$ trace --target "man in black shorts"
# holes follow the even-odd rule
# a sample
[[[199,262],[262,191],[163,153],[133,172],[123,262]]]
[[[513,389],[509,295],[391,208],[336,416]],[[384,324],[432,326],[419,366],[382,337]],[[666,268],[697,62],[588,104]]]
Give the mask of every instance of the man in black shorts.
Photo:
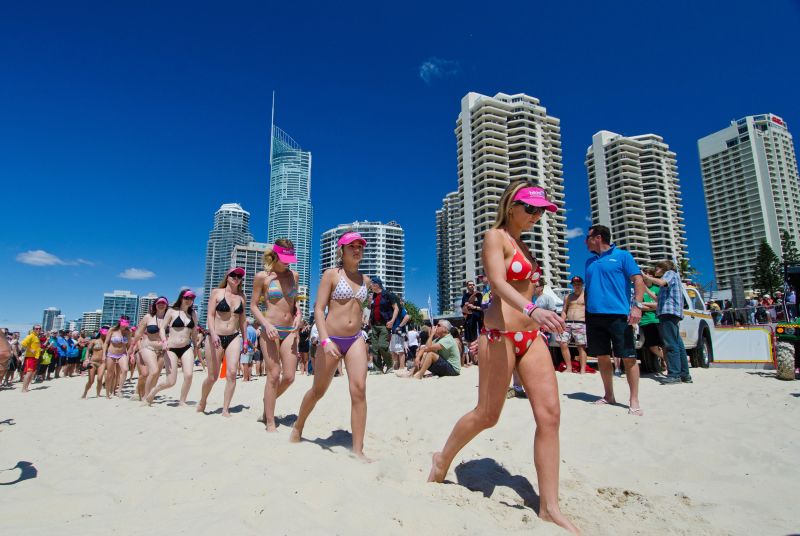
[[[587,350],[588,355],[597,357],[604,388],[604,397],[595,403],[602,405],[614,404],[612,353],[623,360],[630,391],[629,414],[643,416],[638,397],[639,371],[632,327],[639,323],[642,313],[642,301],[645,287],[640,269],[630,253],[610,243],[610,229],[601,225],[592,225],[586,235],[587,248],[594,254],[586,261],[585,275]],[[634,284],[634,300],[630,299],[630,283]]]

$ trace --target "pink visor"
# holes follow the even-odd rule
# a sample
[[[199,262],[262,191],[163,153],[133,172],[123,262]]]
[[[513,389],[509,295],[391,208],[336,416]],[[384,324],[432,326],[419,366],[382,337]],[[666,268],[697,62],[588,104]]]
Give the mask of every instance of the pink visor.
[[[236,274],[240,275],[240,276],[244,277],[245,273],[245,272],[244,268],[240,267],[235,267],[229,271],[227,275]]]
[[[526,187],[519,190],[512,200],[515,202],[521,202],[531,206],[544,208],[548,211],[553,212],[557,212],[557,206],[549,201],[543,188],[537,187]]]
[[[196,295],[192,290],[188,289],[187,289],[183,296],[183,298],[195,298],[196,296]]]
[[[356,241],[360,241],[364,247],[368,242],[357,232],[348,232],[343,235],[338,241],[337,243],[340,247],[351,243]]]
[[[120,327],[129,327],[130,325],[130,324],[129,320],[125,319],[120,319],[119,323]]]
[[[277,255],[279,260],[285,264],[297,263],[297,258],[295,254],[295,250],[292,248],[286,248],[276,244],[272,246],[273,252]]]
[[[107,328],[103,328],[99,331],[101,335],[105,336],[108,332],[109,330]]]
[[[168,304],[168,300],[167,299],[162,297],[162,298],[157,299],[155,303],[156,305],[160,303]]]

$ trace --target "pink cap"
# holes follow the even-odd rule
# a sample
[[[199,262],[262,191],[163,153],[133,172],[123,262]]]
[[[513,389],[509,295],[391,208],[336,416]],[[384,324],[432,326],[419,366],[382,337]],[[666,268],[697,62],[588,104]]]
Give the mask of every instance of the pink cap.
[[[274,251],[281,262],[285,264],[297,263],[297,258],[295,254],[295,250],[292,248],[286,248],[276,244],[272,246],[273,253]]]
[[[343,235],[338,241],[337,243],[340,247],[351,243],[355,241],[360,241],[364,247],[368,242],[357,232],[348,232]]]
[[[130,324],[129,320],[125,319],[120,319],[119,322],[120,327],[129,327],[130,325]]]
[[[162,297],[161,297],[156,300],[155,304],[164,303],[164,304],[168,304],[168,300],[166,298]]]
[[[241,267],[236,267],[228,271],[227,275],[236,274],[240,275],[240,276],[244,277],[245,273],[245,269]]]
[[[186,289],[182,297],[185,298],[192,298],[196,297],[196,294],[190,289]]]
[[[516,202],[520,202],[537,207],[542,207],[551,212],[557,212],[557,206],[549,201],[543,188],[537,187],[527,187],[519,190],[512,200]]]

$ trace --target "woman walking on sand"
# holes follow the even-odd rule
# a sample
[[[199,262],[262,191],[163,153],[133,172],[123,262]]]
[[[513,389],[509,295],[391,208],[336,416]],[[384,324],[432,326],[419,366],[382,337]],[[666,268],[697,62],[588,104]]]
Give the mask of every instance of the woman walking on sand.
[[[362,304],[367,297],[370,279],[358,270],[366,243],[358,232],[346,232],[339,238],[337,251],[338,267],[326,270],[321,279],[315,306],[315,319],[321,342],[314,363],[314,373],[312,386],[303,398],[298,415],[290,436],[290,441],[299,443],[306,420],[316,404],[326,392],[342,357],[346,366],[351,402],[352,451],[357,456],[366,460],[363,449],[367,413],[366,396],[366,385],[368,354],[366,343],[361,334],[362,322]]]
[[[210,392],[220,373],[222,359],[226,361],[226,382],[224,394],[222,416],[230,417],[229,407],[236,385],[236,379],[242,347],[247,346],[245,305],[246,299],[243,289],[244,268],[237,267],[230,270],[218,287],[211,292],[208,304],[208,336],[206,344],[206,356],[208,375],[202,385],[201,398],[197,407],[198,412],[204,412]]]
[[[289,269],[289,265],[297,262],[293,243],[289,239],[279,238],[263,255],[264,270],[257,274],[254,281],[250,310],[256,320],[261,326],[260,346],[262,351],[262,358],[267,370],[267,379],[264,392],[264,421],[267,432],[276,432],[274,416],[277,397],[282,395],[294,381],[298,361],[297,334],[302,318],[297,304],[298,282],[298,272]],[[262,312],[259,306],[263,295],[267,310]]]
[[[117,323],[108,332],[105,337],[103,352],[105,357],[106,372],[105,385],[107,398],[111,399],[112,393],[121,396],[121,392],[122,384],[128,371],[128,356],[131,351],[131,339],[133,335],[130,325],[129,317],[122,315]]]
[[[163,364],[164,354],[166,347],[166,339],[163,329],[168,305],[168,301],[166,297],[161,296],[151,305],[148,314],[144,315],[140,322],[132,344],[134,348],[138,342],[139,356],[138,362],[139,370],[139,379],[137,383],[137,392],[140,400],[144,400],[146,396],[155,385],[158,379]]]
[[[492,301],[485,314],[484,329],[479,341],[479,389],[477,406],[457,422],[441,452],[434,453],[428,482],[443,482],[451,464],[458,452],[480,432],[495,425],[501,413],[512,373],[515,368],[530,399],[536,426],[534,441],[534,462],[539,485],[540,503],[539,517],[575,533],[580,532],[560,510],[558,501],[559,469],[559,435],[560,411],[557,380],[545,338],[540,333],[540,328],[555,333],[562,333],[566,323],[554,312],[537,307],[532,301],[534,284],[540,278],[540,270],[528,247],[521,239],[521,234],[529,230],[539,221],[545,210],[556,212],[557,206],[547,200],[545,190],[525,181],[513,181],[506,189],[501,197],[494,226],[484,236],[482,259],[493,293]]]
[[[103,326],[89,343],[87,347],[88,379],[82,398],[86,398],[89,391],[96,378],[97,381],[96,394],[100,397],[105,369],[104,356],[104,339],[108,331],[108,326]]]
[[[200,333],[196,328],[199,324],[194,305],[196,294],[190,289],[183,289],[177,299],[166,313],[160,329],[163,337],[165,336],[166,328],[169,327],[169,334],[167,338],[167,349],[165,363],[167,374],[165,379],[152,388],[144,400],[151,405],[159,391],[175,386],[177,379],[178,362],[180,363],[183,373],[183,381],[180,394],[179,406],[185,406],[192,379],[195,356],[195,350],[199,347],[200,339]]]

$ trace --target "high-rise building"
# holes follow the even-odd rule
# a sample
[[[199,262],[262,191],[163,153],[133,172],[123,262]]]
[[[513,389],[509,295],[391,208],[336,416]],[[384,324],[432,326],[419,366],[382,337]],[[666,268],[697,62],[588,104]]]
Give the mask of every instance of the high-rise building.
[[[404,231],[397,222],[391,221],[385,224],[379,222],[357,221],[350,224],[341,224],[322,233],[320,241],[320,275],[328,268],[336,266],[336,258],[337,242],[340,236],[347,231],[358,231],[367,242],[359,269],[364,274],[371,276],[376,275],[381,278],[386,289],[401,297],[405,295]]]
[[[308,296],[311,291],[310,282],[312,228],[313,224],[313,215],[310,192],[311,182],[311,153],[302,149],[299,144],[273,123],[271,135],[270,154],[270,179],[269,212],[267,242],[272,245],[278,238],[288,238],[294,245],[298,261],[295,266],[299,277],[299,295]]]
[[[249,225],[250,214],[237,203],[225,203],[217,210],[214,217],[214,226],[210,233],[207,244],[204,283],[204,289],[199,309],[199,320],[202,326],[206,326],[207,305],[211,292],[224,278],[230,267],[231,257],[234,247],[238,245],[244,245],[253,241]]]
[[[101,324],[111,326],[117,323],[121,315],[125,315],[129,317],[131,324],[134,325],[138,322],[138,296],[126,290],[115,290],[111,293],[105,293],[103,303]]]
[[[54,319],[51,330],[60,331],[66,329],[66,322],[64,314],[58,314]]]
[[[60,308],[52,307],[46,308],[43,313],[42,328],[42,332],[48,332],[55,328],[52,327],[56,317],[61,314]]]
[[[145,315],[149,313],[151,305],[158,299],[158,295],[150,291],[147,295],[139,297],[138,308],[137,322],[142,319]]]
[[[741,275],[745,289],[753,288],[753,274],[760,242],[765,239],[777,255],[781,254],[780,234],[786,230],[795,241],[800,234],[800,189],[797,162],[792,137],[785,122],[773,113],[745,117],[731,122],[730,126],[698,140],[698,146],[717,283],[720,288],[730,288],[731,276]]]
[[[99,309],[95,311],[84,312],[82,316],[82,328],[88,334],[86,335],[91,335],[98,331],[101,326],[102,316],[102,309]]]
[[[233,267],[239,266],[245,268],[245,276],[243,284],[244,291],[249,303],[253,293],[253,284],[256,273],[263,270],[263,254],[270,244],[257,242],[250,242],[245,245],[236,245],[233,250],[231,257],[230,266]],[[245,313],[251,317],[249,309]]]
[[[629,251],[640,265],[652,265],[655,261],[687,258],[687,252],[681,194],[678,176],[676,156],[660,136],[653,134],[626,136],[607,131],[599,131],[593,137],[585,158],[588,176],[592,222],[610,227],[613,241],[620,247]]]
[[[523,179],[542,187],[559,210],[555,213],[546,212],[531,231],[522,236],[542,267],[545,283],[555,286],[566,286],[569,274],[561,149],[560,120],[550,115],[536,98],[523,94],[508,95],[500,92],[493,97],[470,92],[463,98],[455,129],[458,160],[458,213],[462,219],[452,223],[460,232],[451,234],[452,239],[450,263],[452,276],[448,281],[440,280],[439,285],[449,285],[449,291],[442,293],[445,299],[460,296],[465,280],[473,280],[484,272],[480,257],[484,233],[494,224],[496,208],[503,191],[512,180]]]
[[[71,320],[67,322],[67,330],[71,332],[78,331],[80,331],[81,327],[81,319],[74,319],[76,320]]]
[[[442,208],[436,211],[437,247],[437,275],[438,309],[440,314],[453,313],[459,309],[461,294],[460,290],[464,285],[465,281],[458,280],[460,274],[456,273],[456,264],[452,261],[459,257],[459,242],[458,235],[461,231],[463,216],[460,211],[460,207],[458,192],[451,192],[443,199]]]

